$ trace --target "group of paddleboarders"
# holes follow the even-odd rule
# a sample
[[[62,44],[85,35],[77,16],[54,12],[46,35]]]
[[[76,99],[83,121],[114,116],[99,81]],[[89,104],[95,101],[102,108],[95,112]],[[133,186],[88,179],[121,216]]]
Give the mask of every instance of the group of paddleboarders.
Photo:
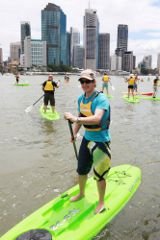
[[[138,93],[138,84],[140,80],[138,76],[137,74],[130,74],[129,78],[125,80],[128,84],[128,97],[129,99],[131,94],[133,98],[134,100],[135,95],[139,94]],[[156,98],[156,95],[158,90],[158,86],[159,78],[157,74],[156,77],[153,81],[153,96],[151,97]],[[143,81],[143,79],[141,79],[142,83]]]

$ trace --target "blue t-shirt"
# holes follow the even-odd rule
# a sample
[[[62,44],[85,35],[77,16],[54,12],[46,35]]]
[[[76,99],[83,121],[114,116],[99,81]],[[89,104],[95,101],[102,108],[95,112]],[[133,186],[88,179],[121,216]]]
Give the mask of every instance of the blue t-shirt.
[[[108,118],[109,114],[109,106],[110,106],[108,101],[106,97],[103,93],[99,93],[98,96],[97,96],[93,99],[94,94],[95,96],[95,91],[89,98],[86,98],[84,94],[79,97],[78,100],[78,111],[80,114],[80,103],[83,101],[84,104],[86,104],[90,102],[92,99],[91,109],[94,114],[95,112],[95,110],[98,109],[104,109],[105,111],[103,116],[101,120],[101,123],[102,129],[104,128],[104,130],[98,131],[89,131],[85,130],[85,132],[84,137],[88,140],[98,142],[106,142],[110,141],[110,135],[108,129],[105,129],[106,128],[106,124],[105,124]]]

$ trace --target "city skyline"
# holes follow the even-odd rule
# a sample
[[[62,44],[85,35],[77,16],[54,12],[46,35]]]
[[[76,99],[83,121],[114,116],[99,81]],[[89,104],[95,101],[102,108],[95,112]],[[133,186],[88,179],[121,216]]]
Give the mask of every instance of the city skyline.
[[[128,50],[133,51],[137,58],[137,64],[142,60],[145,55],[153,55],[153,67],[156,67],[157,61],[157,56],[160,51],[160,26],[159,22],[160,6],[159,1],[151,0],[142,0],[140,1],[136,0],[133,2],[130,0],[114,0],[111,2],[91,0],[90,5],[91,9],[96,9],[100,24],[100,31],[101,33],[105,32],[110,33],[111,43],[111,49],[110,54],[112,55],[116,49],[117,33],[117,28],[118,24],[124,24],[128,25],[129,38],[128,41]],[[41,11],[49,1],[43,0],[39,0],[38,3],[29,1],[23,3],[19,0],[9,3],[5,1],[1,0],[1,5],[0,26],[1,32],[0,43],[3,50],[4,60],[9,56],[9,52],[10,42],[16,42],[20,40],[20,21],[29,21],[31,25],[32,37],[35,39],[41,39]],[[70,0],[66,1],[62,0],[55,0],[54,3],[62,8],[67,17],[67,31],[69,31],[70,27],[78,28],[81,34],[82,39],[83,27],[83,17],[88,6],[88,2],[81,0],[78,10],[74,1]]]

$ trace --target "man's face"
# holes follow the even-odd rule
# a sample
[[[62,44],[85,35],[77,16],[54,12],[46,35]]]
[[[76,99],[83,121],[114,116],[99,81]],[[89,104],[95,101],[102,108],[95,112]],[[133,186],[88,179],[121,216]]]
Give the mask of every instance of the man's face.
[[[95,87],[95,80],[81,79],[80,80],[81,86],[84,92],[87,92],[85,93],[93,91]]]

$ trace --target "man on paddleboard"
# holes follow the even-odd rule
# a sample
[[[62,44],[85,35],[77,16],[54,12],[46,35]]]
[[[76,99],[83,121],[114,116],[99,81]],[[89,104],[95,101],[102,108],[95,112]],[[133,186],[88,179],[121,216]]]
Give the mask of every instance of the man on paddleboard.
[[[94,71],[87,69],[82,71],[79,79],[82,89],[85,92],[78,99],[78,117],[71,114],[72,113],[67,112],[64,116],[66,120],[69,120],[74,123],[73,133],[75,138],[71,141],[75,141],[78,132],[82,125],[84,126],[85,130],[84,136],[81,143],[78,156],[78,165],[77,169],[79,186],[79,193],[75,196],[71,198],[71,202],[77,201],[84,197],[85,197],[85,187],[87,179],[87,175],[90,171],[93,165],[94,177],[97,183],[97,187],[99,200],[96,208],[95,213],[99,213],[105,210],[104,201],[105,192],[106,188],[106,175],[108,174],[110,167],[111,154],[110,145],[110,136],[109,132],[110,116],[110,106],[108,101],[103,93],[96,91],[96,83]]]
[[[52,109],[53,114],[55,110],[55,98],[54,96],[55,88],[58,88],[59,86],[59,84],[54,81],[53,82],[53,77],[54,76],[50,75],[48,76],[48,80],[47,80],[42,84],[42,88],[44,92],[44,112],[46,113],[47,108],[48,104],[49,101]]]

